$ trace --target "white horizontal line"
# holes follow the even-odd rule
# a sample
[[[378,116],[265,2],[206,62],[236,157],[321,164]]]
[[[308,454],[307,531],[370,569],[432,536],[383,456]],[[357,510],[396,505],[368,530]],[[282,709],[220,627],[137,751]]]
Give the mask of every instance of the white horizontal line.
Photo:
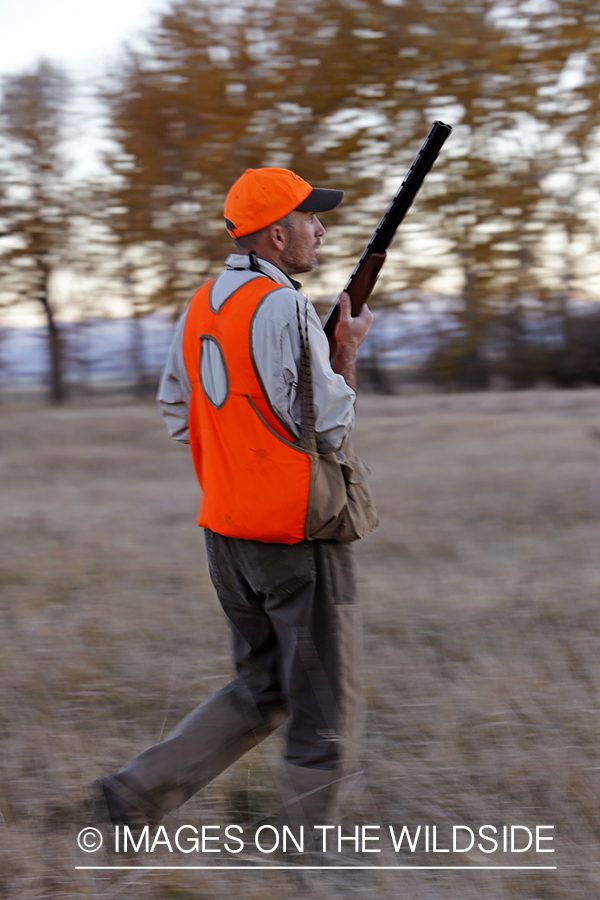
[[[265,871],[274,870],[316,870],[325,872],[329,870],[447,870],[515,870],[526,871],[557,870],[558,866],[500,866],[496,865],[484,866],[413,866],[409,865],[391,866],[379,866],[373,865],[357,866],[351,865],[329,866],[276,865],[262,866],[256,865],[212,866],[138,866],[74,866],[78,870],[182,870],[261,870]]]

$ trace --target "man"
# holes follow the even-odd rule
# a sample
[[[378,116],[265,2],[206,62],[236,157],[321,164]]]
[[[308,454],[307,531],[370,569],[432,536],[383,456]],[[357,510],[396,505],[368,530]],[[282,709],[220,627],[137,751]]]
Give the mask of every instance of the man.
[[[155,821],[177,807],[287,719],[287,744],[281,780],[281,823],[300,836],[304,827],[308,846],[313,826],[331,822],[340,788],[356,766],[354,755],[358,724],[358,624],[354,570],[349,544],[328,540],[307,540],[306,521],[310,490],[310,459],[299,443],[307,403],[302,404],[301,341],[307,336],[318,452],[336,452],[341,456],[354,422],[356,352],[373,319],[367,308],[352,319],[348,295],[340,295],[341,312],[335,334],[335,361],[332,369],[329,346],[316,313],[291,276],[316,268],[324,229],[317,215],[337,207],[344,192],[315,188],[287,169],[248,169],[229,190],[224,209],[227,228],[238,250],[227,259],[225,271],[196,293],[178,325],[159,390],[158,402],[172,437],[189,444],[203,495],[197,524],[204,526],[210,575],[231,628],[237,677],[184,719],[165,740],[140,754],[119,773],[99,781],[113,822],[137,826]]]

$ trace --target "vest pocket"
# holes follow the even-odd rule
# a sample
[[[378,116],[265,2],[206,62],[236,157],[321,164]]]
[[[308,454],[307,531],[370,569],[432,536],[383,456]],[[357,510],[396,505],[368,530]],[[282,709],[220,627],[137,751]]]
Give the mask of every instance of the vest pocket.
[[[355,456],[348,438],[344,446],[345,463],[340,464],[335,453],[321,454],[311,453],[311,482],[309,502],[305,527],[305,537],[310,540],[332,540],[344,543],[355,541],[372,532],[378,527],[379,522],[373,497],[366,479],[370,473],[368,466],[359,458]]]

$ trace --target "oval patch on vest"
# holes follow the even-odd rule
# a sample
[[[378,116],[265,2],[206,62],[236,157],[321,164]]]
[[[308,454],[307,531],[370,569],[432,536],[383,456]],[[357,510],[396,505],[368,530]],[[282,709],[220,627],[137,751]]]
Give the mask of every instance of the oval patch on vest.
[[[222,351],[217,341],[211,335],[201,335],[199,374],[200,385],[208,402],[216,409],[220,408],[227,398],[229,390],[229,384],[226,365]]]

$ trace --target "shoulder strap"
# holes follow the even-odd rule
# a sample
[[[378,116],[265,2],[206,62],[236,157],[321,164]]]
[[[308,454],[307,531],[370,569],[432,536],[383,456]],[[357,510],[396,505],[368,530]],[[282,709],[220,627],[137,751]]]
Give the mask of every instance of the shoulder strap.
[[[312,384],[307,316],[307,306],[304,312],[304,328],[302,324],[298,300],[296,298],[296,306],[301,355],[301,361],[298,386],[301,403],[301,439],[300,444],[303,448],[317,452],[314,417],[314,410]]]

